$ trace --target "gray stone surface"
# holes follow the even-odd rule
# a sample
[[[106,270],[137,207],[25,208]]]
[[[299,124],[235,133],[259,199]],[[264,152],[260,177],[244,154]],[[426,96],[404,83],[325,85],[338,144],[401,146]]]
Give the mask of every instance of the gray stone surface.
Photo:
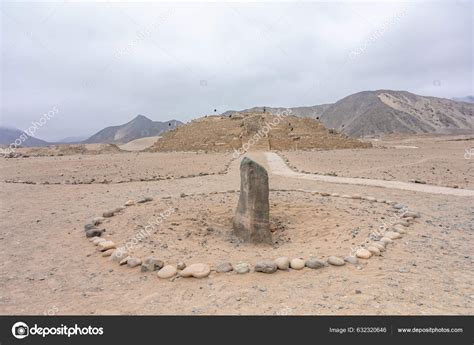
[[[239,201],[233,222],[233,230],[235,235],[246,242],[257,243],[267,243],[271,244],[272,240],[269,225],[269,188],[267,171],[260,165],[249,158],[245,157],[242,161],[240,166],[241,186]]]
[[[274,262],[270,261],[259,261],[255,266],[255,270],[256,272],[269,273],[273,273],[277,271],[277,266]]]
[[[155,257],[149,257],[145,258],[141,266],[141,270],[142,272],[153,271],[157,271],[161,269],[164,265],[164,262],[161,260]]]
[[[222,262],[224,263],[221,263],[217,266],[216,271],[219,273],[224,273],[229,272],[233,270],[231,263],[226,262]]]
[[[312,269],[317,269],[322,268],[326,266],[326,263],[322,260],[321,260],[314,258],[310,258],[310,259],[306,261],[305,266]]]

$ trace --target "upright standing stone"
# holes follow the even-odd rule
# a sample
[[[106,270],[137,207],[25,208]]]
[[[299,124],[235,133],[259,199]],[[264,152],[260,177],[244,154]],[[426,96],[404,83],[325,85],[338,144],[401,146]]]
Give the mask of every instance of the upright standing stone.
[[[271,234],[269,226],[269,188],[267,171],[261,165],[246,157],[242,161],[240,166],[241,184],[239,201],[233,222],[233,226],[234,234],[247,242],[258,243],[271,243]]]

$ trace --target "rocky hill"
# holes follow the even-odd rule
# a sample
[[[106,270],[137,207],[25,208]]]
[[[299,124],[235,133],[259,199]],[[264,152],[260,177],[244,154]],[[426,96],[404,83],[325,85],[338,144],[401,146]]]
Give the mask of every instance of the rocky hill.
[[[323,112],[320,117],[321,121],[329,128],[333,128],[353,137],[402,133],[412,134],[417,133],[456,133],[472,131],[474,105],[440,98],[420,96],[404,91],[379,90],[361,92],[348,96],[337,102]]]
[[[223,116],[211,116],[200,118],[166,133],[147,151],[161,151],[228,151],[239,150],[243,147],[252,150],[334,149],[347,148],[359,148],[370,147],[371,145],[345,136],[334,131],[328,130],[318,121],[314,119],[295,116],[277,116],[267,113],[234,113]]]
[[[326,126],[353,137],[374,136],[396,133],[408,134],[423,133],[473,133],[474,104],[441,98],[421,96],[404,91],[378,90],[376,91],[365,91],[350,95],[333,104],[328,104],[306,107],[289,108],[293,115],[317,118]],[[287,108],[276,108],[266,107],[267,112],[281,111]],[[252,111],[256,109],[261,111],[263,106],[246,110],[244,112]]]
[[[17,141],[17,143],[21,141],[20,146],[25,147],[41,147],[49,145],[50,143],[40,139],[33,137],[29,136],[24,132],[18,129],[2,127],[0,127],[0,146],[9,146]]]
[[[108,127],[95,134],[82,143],[125,143],[136,139],[145,137],[158,136],[168,131],[174,129],[183,123],[176,120],[172,120],[165,122],[153,121],[142,115],[139,115],[131,121],[125,124],[117,126]]]

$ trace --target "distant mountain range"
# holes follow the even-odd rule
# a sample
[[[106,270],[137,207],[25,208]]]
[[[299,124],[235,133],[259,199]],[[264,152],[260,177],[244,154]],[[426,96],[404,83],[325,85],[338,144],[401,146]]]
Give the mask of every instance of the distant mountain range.
[[[4,127],[0,127],[0,146],[9,146],[17,141],[17,143],[21,143],[20,146],[27,147],[37,147],[46,146],[50,144],[43,140],[33,137],[29,136],[24,132],[17,129]]]
[[[328,128],[332,128],[349,136],[354,137],[374,136],[396,133],[414,134],[419,133],[468,133],[473,131],[474,109],[474,104],[440,98],[415,95],[406,91],[379,90],[375,91],[365,91],[350,95],[333,104],[326,104],[313,106],[289,108],[293,115],[317,118]],[[266,107],[266,111],[271,112],[282,111],[287,108],[276,108]],[[256,107],[242,111],[246,112],[263,111],[263,107]],[[233,112],[229,111],[222,114],[227,115]]]
[[[416,95],[406,91],[378,90],[359,92],[346,97],[332,104],[327,104],[289,108],[292,115],[314,118],[320,120],[325,127],[336,130],[352,137],[376,136],[397,133],[405,134],[428,133],[473,133],[474,111],[474,96],[469,96],[458,98],[448,99]],[[21,146],[30,147],[69,143],[108,143],[123,144],[139,138],[158,136],[183,124],[177,120],[172,120],[164,122],[153,121],[142,115],[138,115],[132,120],[122,125],[108,127],[103,129],[85,140],[80,137],[69,137],[55,143],[51,143],[28,135],[21,130],[4,127],[0,127],[0,145],[8,146],[23,135],[26,140],[21,142]],[[266,111],[270,113],[282,112],[288,108],[265,107]],[[256,113],[263,112],[263,107],[256,107],[240,111]],[[220,115],[227,116],[236,111],[228,111]]]
[[[157,121],[153,121],[142,115],[138,115],[131,121],[122,125],[107,127],[98,132],[83,142],[84,143],[125,143],[139,138],[157,136],[161,135],[165,132],[173,129],[182,124],[182,122],[176,120],[172,120],[164,122]]]

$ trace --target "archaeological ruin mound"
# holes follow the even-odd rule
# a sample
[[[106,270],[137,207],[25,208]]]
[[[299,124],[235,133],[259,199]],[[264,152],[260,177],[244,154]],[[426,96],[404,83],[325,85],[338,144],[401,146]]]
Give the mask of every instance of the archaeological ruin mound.
[[[148,151],[155,152],[184,151],[215,151],[219,152],[236,151],[240,153],[250,150],[262,151],[275,150],[341,149],[348,148],[362,148],[371,147],[371,144],[362,142],[331,130],[326,129],[318,120],[283,114],[253,113],[234,113],[227,116],[209,116],[197,119],[164,134]]]

